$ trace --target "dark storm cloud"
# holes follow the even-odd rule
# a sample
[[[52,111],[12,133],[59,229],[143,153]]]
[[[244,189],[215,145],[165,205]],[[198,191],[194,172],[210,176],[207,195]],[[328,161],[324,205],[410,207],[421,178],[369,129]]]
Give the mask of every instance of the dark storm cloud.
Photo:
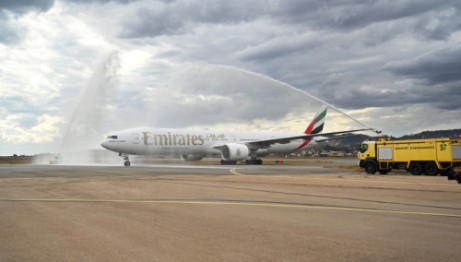
[[[7,10],[13,12],[13,13],[22,14],[29,11],[46,11],[50,9],[54,4],[54,0],[4,0],[0,1],[0,10]]]
[[[244,2],[236,1],[217,1],[209,0],[207,1],[198,1],[194,2],[188,1],[175,1],[171,2],[155,1],[146,6],[141,6],[131,15],[126,17],[122,23],[123,29],[120,35],[127,38],[152,37],[163,35],[172,35],[185,33],[189,29],[201,24],[237,23],[251,20],[258,16],[258,8],[262,8],[261,4],[263,1]]]
[[[394,21],[406,30],[396,29],[408,33],[413,33],[428,39],[444,39],[461,28],[461,4],[456,1],[445,1],[441,2],[433,1],[408,0],[394,1],[367,1],[359,0],[337,1],[314,0],[278,1],[259,0],[253,1],[218,1],[176,1],[172,2],[152,1],[145,5],[140,5],[133,15],[126,17],[122,23],[123,29],[120,36],[130,38],[153,37],[157,36],[181,34],[198,25],[209,24],[241,23],[261,19],[269,20],[273,23],[281,23],[306,29],[325,30],[357,30],[378,23]]]
[[[317,28],[325,30],[346,30],[350,31],[367,27],[371,25],[389,22],[395,22],[394,29],[394,35],[399,32],[406,33],[411,33],[426,39],[434,39],[438,40],[447,38],[454,32],[460,30],[461,26],[461,3],[458,1],[427,1],[413,0],[391,1],[364,1],[360,0],[340,1],[300,1],[291,1],[287,4],[280,4],[273,14],[274,18],[289,24],[298,24],[306,26],[310,28]]]
[[[21,29],[15,25],[14,16],[18,15],[22,15],[28,12],[32,11],[39,12],[43,12],[49,10],[54,4],[54,0],[41,0],[43,1],[35,0],[4,0],[0,2],[0,43],[10,44],[14,43],[20,39]]]
[[[184,21],[179,17],[169,14],[165,6],[160,6],[154,9],[141,9],[137,10],[135,14],[126,21],[124,23],[121,35],[123,37],[129,38],[133,38],[149,36],[157,36],[166,34],[169,35],[181,33],[184,28]]]
[[[447,110],[457,110],[461,109],[461,71],[461,47],[447,48],[421,56],[400,61],[390,62],[383,66],[384,72],[379,70],[365,71],[359,68],[354,68],[355,72],[324,83],[320,88],[319,94],[329,102],[343,108],[352,109],[371,107],[392,107],[404,105],[424,104],[430,106],[427,108],[437,108]],[[386,76],[385,72],[389,72],[390,76]]]
[[[126,17],[122,23],[123,30],[120,35],[126,38],[131,38],[154,37],[164,35],[171,35],[182,34],[191,30],[197,26],[205,24],[224,24],[241,23],[257,19],[268,11],[268,1],[250,1],[246,2],[242,1],[210,0],[205,0],[201,1],[175,1],[171,2],[165,1],[153,1],[149,5],[141,6],[131,15]]]
[[[248,61],[254,61],[265,62],[265,60],[269,60],[307,52],[308,51],[314,49],[319,46],[320,42],[318,39],[312,39],[300,37],[299,38],[287,37],[281,37],[283,38],[275,39],[271,40],[258,46],[246,48],[236,55],[243,60]]]
[[[421,40],[445,40],[455,32],[461,30],[461,4],[455,1],[446,1],[442,3],[431,1],[399,1],[395,2],[383,1],[358,1],[294,1],[277,3],[267,9],[272,20],[284,23],[287,29],[301,32],[311,30],[317,31],[320,39],[332,34],[343,34],[353,31],[359,35],[354,41],[363,44],[367,47],[373,47],[387,42],[400,36],[412,35]],[[267,59],[271,59],[293,53],[294,49],[298,54],[315,45],[335,45],[339,47],[347,43],[337,35],[327,39],[330,43],[314,39],[302,42],[295,36],[283,43],[284,47],[273,43],[265,43],[244,51],[242,59],[262,62]]]
[[[61,0],[65,2],[78,3],[82,4],[95,3],[104,4],[112,2],[116,3],[120,3],[125,4],[123,3],[128,3],[140,1],[142,0]],[[165,0],[163,1],[167,1],[169,0]]]
[[[452,110],[461,108],[461,75],[461,47],[448,48],[406,61],[401,61],[388,64],[385,68],[398,77],[411,79],[419,88],[414,90],[415,94],[420,94],[426,98],[428,103],[433,104],[436,108]]]
[[[428,109],[432,108],[436,108],[448,110],[457,110],[461,109],[461,103],[459,103],[461,96],[461,81],[434,85],[428,85],[415,81],[407,86],[403,86],[397,85],[394,81],[381,79],[382,84],[377,82],[375,86],[367,86],[362,83],[358,83],[356,87],[349,84],[340,83],[337,85],[332,85],[322,86],[319,96],[328,102],[341,108],[348,109],[358,109],[370,107],[377,107],[382,108],[391,107],[396,107],[404,105],[409,106],[420,104],[426,105]]]
[[[292,32],[311,32],[312,37],[305,37],[300,33],[271,39],[238,52],[238,58],[246,62],[264,63],[258,70],[295,86],[300,87],[342,108],[357,109],[368,107],[393,107],[401,105],[423,104],[432,108],[456,110],[461,108],[459,101],[461,94],[461,55],[460,48],[451,48],[421,57],[421,53],[427,51],[419,47],[414,50],[406,49],[405,45],[416,42],[422,47],[440,40],[449,41],[438,46],[453,46],[449,40],[453,33],[461,30],[461,3],[454,1],[435,2],[431,1],[292,1],[271,6],[271,21],[281,21],[283,26]],[[340,74],[334,81],[328,80],[329,75]],[[300,76],[292,72],[302,72]],[[403,84],[407,79],[412,80]],[[434,49],[428,46],[428,50]]]
[[[461,81],[461,50],[460,46],[455,48],[450,48],[442,50],[420,57],[408,61],[404,61],[391,63],[384,67],[396,75],[411,78],[417,80],[424,80],[429,85],[443,84],[448,82]]]
[[[403,105],[434,102],[434,94],[426,87],[415,88],[417,87],[402,90],[396,89],[381,91],[374,89],[358,88],[341,91],[342,90],[335,90],[327,100],[333,104],[345,109],[357,109],[369,107],[393,107]]]
[[[291,23],[298,23],[314,25],[322,27],[349,28],[356,28],[365,26],[372,23],[400,19],[421,14],[443,6],[440,2],[432,1],[407,0],[395,1],[366,1],[360,0],[338,1],[323,1],[325,0],[309,1],[298,0],[296,1],[291,1],[287,4],[283,3],[279,4],[275,13],[279,15],[281,19]]]

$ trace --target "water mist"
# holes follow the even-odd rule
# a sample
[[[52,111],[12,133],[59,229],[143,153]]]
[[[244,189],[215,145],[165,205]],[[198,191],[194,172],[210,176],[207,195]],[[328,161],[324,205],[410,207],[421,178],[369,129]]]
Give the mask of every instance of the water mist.
[[[111,112],[110,102],[116,92],[119,81],[119,71],[120,65],[118,52],[112,52],[106,57],[95,70],[90,80],[81,93],[67,123],[59,152],[61,163],[70,164],[85,164],[92,163],[95,157],[95,153],[89,150],[99,149],[99,143],[103,137],[103,132],[106,130],[105,125],[110,118]]]

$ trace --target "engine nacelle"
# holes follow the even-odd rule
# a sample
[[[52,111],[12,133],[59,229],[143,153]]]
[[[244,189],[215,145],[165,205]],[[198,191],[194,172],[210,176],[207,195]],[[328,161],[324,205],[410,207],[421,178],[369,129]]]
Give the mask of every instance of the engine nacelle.
[[[185,161],[198,161],[203,159],[204,157],[204,155],[200,154],[183,154],[182,156],[181,154],[181,159]]]
[[[247,146],[243,144],[234,143],[230,143],[225,145],[224,145],[221,150],[221,155],[223,160],[228,161],[237,161],[244,160],[248,158],[250,152]]]

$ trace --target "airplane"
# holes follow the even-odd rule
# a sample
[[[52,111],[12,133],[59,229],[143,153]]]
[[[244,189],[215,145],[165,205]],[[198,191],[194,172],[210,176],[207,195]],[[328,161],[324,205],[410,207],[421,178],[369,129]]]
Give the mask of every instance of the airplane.
[[[238,161],[242,161],[246,164],[261,165],[263,161],[258,158],[270,154],[289,154],[304,149],[309,145],[314,144],[317,137],[327,138],[339,134],[371,130],[371,128],[322,133],[327,112],[328,106],[322,106],[321,110],[314,117],[303,133],[258,131],[240,131],[196,130],[172,128],[157,128],[141,127],[124,130],[110,134],[101,143],[101,147],[119,153],[119,156],[123,157],[125,166],[130,166],[129,155],[179,156],[186,161],[197,161],[211,155],[221,155],[221,165],[235,165]]]

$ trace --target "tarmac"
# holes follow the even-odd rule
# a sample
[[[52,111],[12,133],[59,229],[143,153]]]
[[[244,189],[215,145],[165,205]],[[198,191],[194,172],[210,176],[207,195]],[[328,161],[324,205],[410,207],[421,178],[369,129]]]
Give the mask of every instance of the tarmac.
[[[326,161],[288,162],[282,165],[243,166],[221,166],[212,164],[162,163],[145,165],[135,164],[128,168],[122,166],[0,165],[0,261],[459,261],[461,253],[458,244],[461,239],[461,185],[442,177],[410,176],[403,173],[392,173],[388,175],[367,175],[362,171],[347,166],[354,166],[355,160],[330,160]]]

